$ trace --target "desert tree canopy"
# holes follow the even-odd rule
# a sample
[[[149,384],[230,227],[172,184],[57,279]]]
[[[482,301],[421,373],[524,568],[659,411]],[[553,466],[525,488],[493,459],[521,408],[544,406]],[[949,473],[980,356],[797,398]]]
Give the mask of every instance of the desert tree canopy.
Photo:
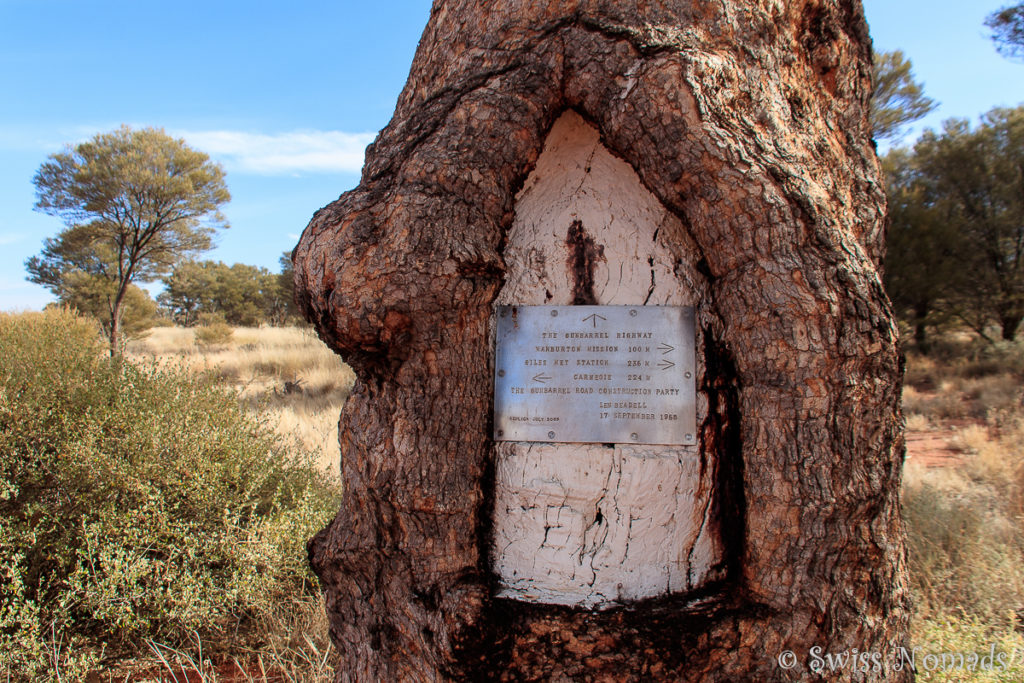
[[[216,228],[227,228],[227,221],[218,209],[230,199],[222,168],[206,155],[158,129],[122,127],[50,156],[40,167],[33,180],[36,190],[36,209],[64,220],[67,229],[45,241],[42,253],[27,260],[29,280],[48,287],[59,296],[68,274],[82,271],[111,283],[108,305],[111,355],[118,353],[121,307],[131,284],[152,281],[167,273],[177,261],[210,248]]]
[[[920,119],[936,108],[938,103],[924,95],[922,84],[915,81],[910,60],[906,58],[902,51],[897,50],[892,52],[878,53],[874,54],[872,74],[874,89],[870,105],[869,116],[873,137],[877,140],[889,139],[894,140],[902,136],[902,129],[908,124]]]
[[[1013,5],[1006,6],[988,15],[985,24],[992,32],[991,37],[996,46],[999,53],[1011,59],[1024,59],[1024,1]]]

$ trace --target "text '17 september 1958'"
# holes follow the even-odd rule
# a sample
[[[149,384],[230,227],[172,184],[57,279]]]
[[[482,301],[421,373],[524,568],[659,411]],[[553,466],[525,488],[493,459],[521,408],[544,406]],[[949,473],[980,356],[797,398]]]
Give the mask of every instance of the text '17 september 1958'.
[[[497,310],[495,369],[494,436],[496,440],[547,442],[575,442],[696,445],[695,379],[696,375],[694,309],[689,306],[500,306]]]

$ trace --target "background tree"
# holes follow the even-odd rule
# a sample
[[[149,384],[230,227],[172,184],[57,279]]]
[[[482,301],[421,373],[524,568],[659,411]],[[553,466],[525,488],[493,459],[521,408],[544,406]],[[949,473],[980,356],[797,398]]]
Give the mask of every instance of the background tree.
[[[290,323],[304,325],[306,323],[295,301],[294,269],[291,252],[284,252],[279,259],[280,271],[278,275],[278,289],[282,310],[283,320]]]
[[[168,272],[175,262],[211,247],[214,230],[228,226],[218,208],[231,198],[224,183],[224,171],[203,153],[155,128],[136,130],[126,126],[49,157],[34,177],[38,210],[62,219],[68,227],[54,238],[47,239],[42,254],[27,260],[28,280],[47,286],[59,296],[62,283],[74,272],[83,272],[108,282],[110,355],[119,354],[123,305],[133,283],[153,281]]]
[[[988,15],[985,24],[992,32],[991,37],[999,53],[1008,58],[1015,59],[1024,59],[1024,2],[1020,2],[1014,5],[1009,5]]]
[[[112,318],[110,305],[114,297],[114,283],[109,280],[80,271],[74,271],[67,274],[63,281],[59,302],[95,319],[99,322],[104,335],[109,338],[110,332],[109,326]],[[121,326],[120,335],[127,339],[138,336],[156,324],[158,305],[144,289],[130,284],[122,300],[120,320]]]
[[[888,139],[894,140],[902,136],[901,130],[904,126],[925,116],[938,105],[924,94],[922,85],[914,80],[911,63],[900,50],[891,52],[877,53],[873,55],[873,90],[869,112],[873,139],[878,140]]]
[[[262,280],[268,273],[265,269],[239,263],[228,266],[222,263],[216,263],[214,267],[215,276],[214,287],[210,293],[210,303],[209,312],[216,312],[222,314],[229,325],[238,326],[258,326],[263,318],[263,294],[261,290]]]
[[[254,326],[264,323],[279,325],[284,323],[288,316],[281,285],[281,276],[264,268],[239,263],[231,266],[215,261],[184,261],[175,266],[171,274],[164,279],[166,289],[158,299],[178,323],[187,326],[195,325],[202,315],[218,314],[227,324],[239,326]]]
[[[189,260],[180,262],[164,280],[165,290],[158,295],[158,301],[176,323],[189,328],[198,322],[198,317],[209,305],[209,299],[216,282],[216,275],[212,266],[218,265],[211,261],[204,262],[210,266],[204,266],[203,263]]]
[[[959,264],[954,303],[959,316],[984,336],[989,325],[997,324],[1003,340],[1014,340],[1024,316],[1024,155],[1024,106],[1013,109],[996,108],[983,115],[981,124],[972,130],[967,120],[952,119],[945,122],[942,133],[927,130],[913,149],[923,191],[919,205],[939,214],[957,234],[957,257]]]
[[[963,271],[961,257],[963,240],[953,224],[947,220],[948,207],[938,206],[929,192],[928,179],[921,172],[912,153],[905,149],[895,149],[882,160],[888,197],[889,219],[885,275],[886,288],[898,314],[913,327],[915,341],[920,351],[928,353],[927,329],[948,319],[951,315],[948,303],[957,290],[957,283]]]

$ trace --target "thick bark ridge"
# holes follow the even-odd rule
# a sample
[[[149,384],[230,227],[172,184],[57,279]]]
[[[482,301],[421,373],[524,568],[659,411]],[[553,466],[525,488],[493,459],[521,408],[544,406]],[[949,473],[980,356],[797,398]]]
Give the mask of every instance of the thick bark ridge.
[[[866,119],[870,82],[870,44],[859,1],[540,1],[520,3],[437,0],[392,121],[369,149],[360,185],[314,215],[294,254],[297,298],[323,339],[354,367],[359,381],[339,420],[345,498],[337,518],[310,542],[310,560],[326,587],[332,637],[342,656],[338,681],[467,680],[804,680],[809,649],[889,653],[906,642],[907,620],[903,534],[898,496],[903,446],[898,407],[900,372],[893,318],[877,272],[883,248],[884,196]],[[717,462],[718,516],[728,561],[727,578],[694,595],[658,598],[603,612],[499,600],[489,560],[494,454],[490,434],[492,375],[488,325],[505,273],[504,250],[518,191],[537,161],[549,129],[564,110],[574,109],[598,130],[606,148],[632,166],[645,186],[684,227],[702,288],[699,305],[707,415],[700,427],[700,448]],[[586,269],[601,254],[583,238],[574,265]],[[879,674],[846,668],[829,680],[867,680]],[[798,668],[783,670],[775,658],[786,649],[798,654]],[[889,681],[907,678],[907,670],[886,672]]]

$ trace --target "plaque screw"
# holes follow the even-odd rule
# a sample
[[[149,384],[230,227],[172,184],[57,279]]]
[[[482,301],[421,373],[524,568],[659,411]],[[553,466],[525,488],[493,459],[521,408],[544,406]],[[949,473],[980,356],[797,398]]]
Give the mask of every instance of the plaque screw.
[[[500,429],[498,430],[497,431],[497,435],[498,437],[502,437],[504,435],[504,431]]]
[[[690,372],[686,372],[684,377],[688,379],[692,377],[692,373]]]
[[[550,315],[553,317],[557,317],[558,313],[558,311],[556,310],[551,310]]]
[[[549,439],[553,439],[555,436],[555,432],[553,431],[549,431],[547,435]]]
[[[498,373],[497,373],[499,377],[504,377],[505,375],[505,371],[503,370],[498,370]]]
[[[631,435],[631,439],[635,441],[636,440],[639,438],[637,433],[632,433]]]
[[[693,435],[691,434],[686,434],[685,436],[685,440],[688,441],[693,441]]]
[[[635,310],[630,310],[629,314],[630,314],[631,317],[635,317],[637,315],[637,311]]]

